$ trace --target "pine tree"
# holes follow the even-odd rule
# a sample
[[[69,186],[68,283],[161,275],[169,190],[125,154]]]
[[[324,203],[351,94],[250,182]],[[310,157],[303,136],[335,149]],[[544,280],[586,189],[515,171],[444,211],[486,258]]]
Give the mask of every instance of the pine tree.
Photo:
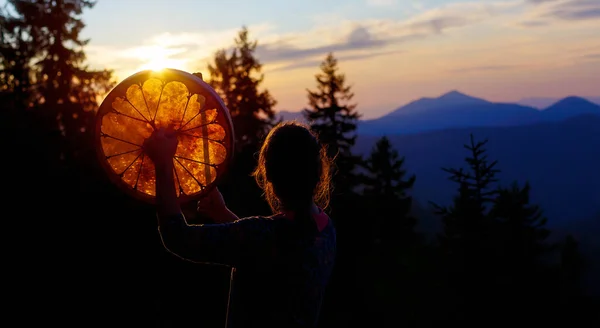
[[[464,158],[468,166],[468,170],[463,169],[443,168],[444,171],[450,174],[449,179],[458,184],[458,192],[453,201],[453,206],[443,207],[433,203],[437,214],[442,217],[444,229],[441,239],[450,252],[458,251],[464,251],[476,249],[481,249],[481,244],[488,240],[491,221],[488,215],[490,205],[497,190],[493,184],[497,181],[496,175],[500,171],[496,169],[497,161],[488,162],[485,146],[489,140],[475,142],[474,135],[470,135],[470,145],[463,145],[470,153],[470,157]]]
[[[48,136],[56,136],[59,147],[54,153],[64,159],[71,155],[76,157],[81,152],[91,149],[91,142],[93,135],[93,120],[100,97],[112,87],[111,72],[90,70],[84,63],[86,58],[83,48],[89,41],[80,39],[80,34],[85,25],[81,18],[84,9],[93,7],[95,3],[87,0],[9,0],[12,15],[7,14],[3,18],[11,29],[3,29],[3,48],[9,48],[3,61],[8,61],[10,65],[4,66],[5,76],[20,88],[19,93],[33,102],[26,104],[38,109],[41,116],[42,127],[49,132]]]
[[[339,73],[338,61],[330,52],[320,66],[321,72],[315,76],[317,86],[315,92],[307,89],[310,109],[305,109],[303,113],[307,121],[309,121],[312,129],[318,134],[320,139],[328,148],[328,155],[335,160],[335,165],[332,171],[333,177],[334,192],[332,202],[335,203],[338,195],[344,198],[350,195],[358,184],[355,168],[362,162],[361,156],[352,155],[352,148],[356,140],[356,125],[360,116],[356,109],[356,104],[351,104],[354,95],[351,91],[351,86],[346,86],[346,78],[344,74]]]
[[[451,206],[445,207],[432,203],[437,215],[441,216],[443,224],[443,233],[439,236],[445,279],[447,283],[448,313],[455,317],[459,324],[470,324],[488,316],[493,309],[484,305],[492,294],[490,289],[493,285],[494,249],[493,229],[494,225],[489,213],[495,190],[496,174],[500,171],[495,168],[497,161],[488,162],[485,146],[488,140],[476,142],[472,134],[469,145],[464,145],[471,155],[464,159],[468,165],[467,169],[444,168],[450,175],[449,179],[458,185],[458,191]]]
[[[339,231],[338,252],[336,258],[337,267],[332,278],[332,293],[336,294],[336,300],[326,301],[325,307],[329,307],[344,312],[362,309],[358,303],[349,300],[356,295],[358,287],[349,289],[348,286],[359,286],[359,281],[355,281],[357,268],[356,262],[358,254],[365,251],[364,242],[364,233],[365,205],[355,189],[360,183],[356,170],[363,158],[352,154],[352,148],[356,139],[355,131],[357,122],[360,116],[356,111],[356,105],[351,103],[353,96],[350,86],[346,85],[345,75],[340,73],[337,60],[330,52],[321,64],[319,73],[315,75],[316,83],[316,91],[307,90],[309,103],[309,108],[303,111],[303,116],[312,128],[318,135],[320,140],[327,148],[327,153],[333,163],[330,172],[332,176],[332,191],[330,205],[328,211],[334,220],[338,220],[335,228]]]
[[[267,89],[259,90],[264,80],[261,63],[254,55],[257,45],[257,41],[250,41],[248,29],[243,26],[235,40],[235,45],[231,51],[223,49],[216,52],[213,61],[208,67],[210,75],[207,81],[221,97],[231,114],[236,141],[236,152],[230,172],[220,187],[230,206],[241,215],[270,214],[270,209],[262,197],[262,192],[251,176],[251,172],[256,166],[256,160],[255,153],[259,150],[264,136],[274,124],[274,114],[273,107],[277,104]]]
[[[539,206],[530,204],[530,186],[527,182],[521,189],[516,182],[509,188],[499,188],[490,213],[491,217],[497,222],[497,231],[496,235],[500,237],[499,242],[502,248],[500,252],[505,263],[504,268],[515,268],[519,272],[530,269],[537,264],[539,257],[549,250],[549,245],[545,243],[550,231],[545,228],[547,220],[544,216]]]
[[[257,41],[250,41],[248,28],[243,27],[235,40],[235,47],[229,52],[223,49],[216,52],[213,63],[208,66],[210,76],[208,83],[220,94],[231,114],[236,138],[236,145],[239,150],[247,146],[256,149],[266,133],[274,124],[274,114],[273,107],[277,104],[267,89],[260,91],[259,89],[264,80],[264,75],[262,71],[262,65],[255,56]]]
[[[31,26],[25,25],[18,17],[14,17],[5,7],[0,7],[0,92],[3,96],[4,110],[7,110],[7,104],[11,98],[12,107],[21,109],[29,106],[31,99],[31,83],[32,60],[35,54],[34,45],[30,42],[21,36],[25,34],[33,34]]]
[[[388,138],[383,136],[376,144],[370,155],[363,165],[367,172],[364,176],[364,185],[363,194],[371,209],[372,216],[375,221],[370,224],[375,228],[375,238],[387,242],[408,242],[413,238],[415,219],[409,216],[412,199],[406,192],[412,187],[416,179],[415,174],[405,179],[406,172],[403,168],[405,159],[400,157],[398,153],[392,146]]]
[[[547,242],[549,231],[545,226],[547,221],[538,205],[530,204],[530,187],[527,182],[522,188],[515,182],[509,187],[499,187],[489,216],[494,220],[495,227],[491,239],[495,247],[494,260],[495,291],[499,297],[509,297],[516,294],[520,297],[507,305],[507,310],[520,315],[525,319],[528,313],[540,313],[547,310],[548,301],[553,296],[549,291],[548,285],[556,282],[555,277],[547,261],[553,249],[553,245]]]

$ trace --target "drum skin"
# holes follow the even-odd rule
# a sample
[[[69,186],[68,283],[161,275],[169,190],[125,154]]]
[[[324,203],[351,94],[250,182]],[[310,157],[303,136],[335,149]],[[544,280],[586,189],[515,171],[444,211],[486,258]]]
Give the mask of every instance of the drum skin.
[[[200,198],[214,187],[226,172],[231,162],[234,148],[234,133],[230,114],[219,95],[198,76],[183,71],[172,69],[164,69],[159,71],[145,70],[132,75],[115,86],[103,101],[96,115],[95,130],[95,144],[99,160],[111,181],[128,194],[140,200],[151,203],[155,202],[155,171],[153,163],[143,151],[143,142],[153,131],[162,127],[173,129],[179,141],[174,159],[174,181],[179,199],[183,202]]]

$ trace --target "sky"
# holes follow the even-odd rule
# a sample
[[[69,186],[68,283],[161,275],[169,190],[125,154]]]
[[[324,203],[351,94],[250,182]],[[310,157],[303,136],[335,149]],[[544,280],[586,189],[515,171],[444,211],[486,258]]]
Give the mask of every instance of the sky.
[[[230,47],[241,26],[247,26],[252,39],[258,40],[257,58],[264,64],[265,85],[278,102],[276,110],[296,111],[307,106],[306,88],[315,88],[314,76],[326,54],[332,51],[339,60],[340,69],[353,89],[358,110],[366,118],[378,117],[408,102],[423,97],[434,97],[453,90],[494,101],[514,101],[528,97],[600,96],[600,0],[305,0],[301,1],[260,0],[98,0],[95,7],[84,12],[83,19],[86,25],[82,37],[91,39],[86,49],[90,68],[113,68],[117,82],[140,70],[164,66],[206,74],[207,63],[217,49]]]

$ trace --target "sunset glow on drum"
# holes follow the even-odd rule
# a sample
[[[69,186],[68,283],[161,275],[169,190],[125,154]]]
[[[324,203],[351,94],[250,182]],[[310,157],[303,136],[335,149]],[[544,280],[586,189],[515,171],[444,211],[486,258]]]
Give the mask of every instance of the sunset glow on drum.
[[[158,71],[144,71],[136,74],[120,83],[103,102],[97,115],[97,145],[100,159],[112,180],[128,192],[143,200],[152,201],[155,195],[155,169],[153,163],[145,154],[142,145],[155,129],[171,127],[175,132],[179,141],[177,150],[173,159],[175,170],[175,185],[179,197],[189,198],[200,195],[204,191],[209,189],[224,172],[231,154],[233,135],[229,113],[216,93],[198,77],[178,70],[165,69]]]

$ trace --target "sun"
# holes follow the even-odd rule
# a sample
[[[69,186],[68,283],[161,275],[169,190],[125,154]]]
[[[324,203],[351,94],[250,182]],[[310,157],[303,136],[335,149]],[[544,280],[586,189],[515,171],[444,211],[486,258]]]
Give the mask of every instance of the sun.
[[[139,70],[151,70],[158,71],[167,68],[185,70],[187,61],[187,59],[181,57],[181,49],[171,49],[165,46],[154,45],[147,47],[141,47],[132,53],[132,57],[136,57],[144,63],[139,68]],[[178,54],[178,58],[172,58]]]
[[[144,64],[139,68],[142,70],[150,70],[159,71],[168,68],[182,69],[185,65],[185,61],[183,60],[157,56],[157,57],[151,59]]]

